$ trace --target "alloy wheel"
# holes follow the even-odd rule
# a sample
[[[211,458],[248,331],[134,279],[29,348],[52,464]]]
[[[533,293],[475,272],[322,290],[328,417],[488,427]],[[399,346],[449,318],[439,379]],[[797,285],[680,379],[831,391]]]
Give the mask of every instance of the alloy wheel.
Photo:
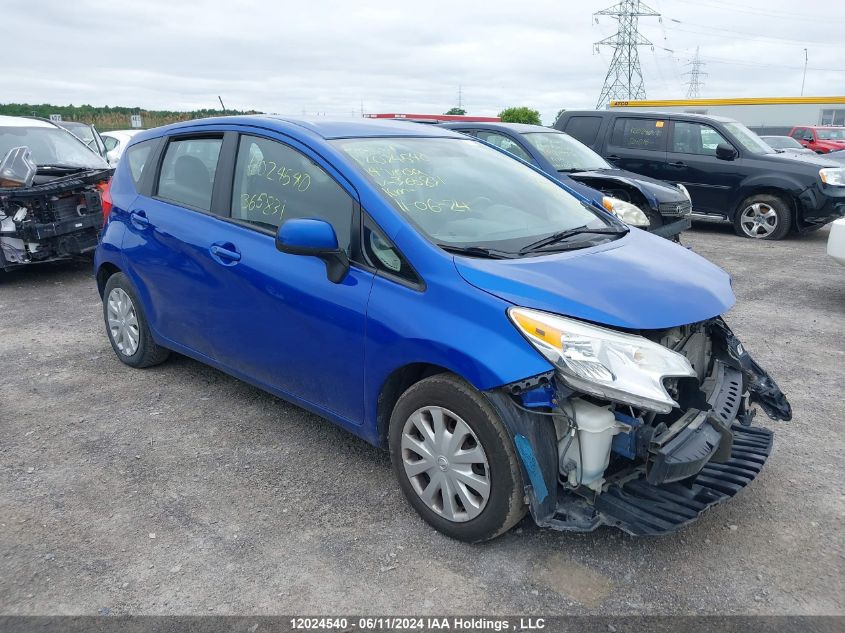
[[[776,212],[769,204],[758,202],[750,205],[742,211],[740,219],[740,224],[744,233],[749,237],[754,238],[764,238],[772,234],[778,228],[778,217]]]
[[[128,356],[134,355],[138,349],[140,332],[137,316],[132,300],[123,289],[116,287],[110,291],[107,301],[107,317],[109,330],[111,337],[121,354]]]
[[[418,409],[407,420],[404,426],[401,439],[401,456],[404,470],[414,490],[426,506],[449,521],[464,522],[477,517],[484,509],[490,497],[491,488],[489,466],[486,454],[475,433],[461,417],[446,409],[438,406],[429,406]]]

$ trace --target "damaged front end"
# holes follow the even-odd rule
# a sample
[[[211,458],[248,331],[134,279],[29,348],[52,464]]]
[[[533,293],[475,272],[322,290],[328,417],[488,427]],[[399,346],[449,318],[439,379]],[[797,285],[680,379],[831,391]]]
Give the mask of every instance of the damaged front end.
[[[757,403],[772,420],[791,420],[791,406],[774,381],[751,357],[721,318],[663,330],[629,334],[583,325],[581,332],[571,319],[531,320],[543,313],[519,311],[514,320],[533,345],[556,364],[557,370],[486,392],[512,434],[525,469],[528,500],[533,517],[540,526],[573,531],[590,531],[602,525],[615,526],[633,535],[667,534],[696,519],[706,509],[735,495],[758,475],[772,448],[772,431],[752,426]],[[587,337],[593,330],[606,337],[603,349]]]
[[[65,259],[92,252],[97,245],[98,233],[103,223],[101,192],[111,174],[112,169],[78,169],[54,176],[39,176],[21,148],[16,148],[14,157],[11,153],[0,164],[0,168],[11,163],[11,157],[19,168],[0,169],[0,270],[7,270],[27,264]],[[10,172],[27,172],[19,178]]]

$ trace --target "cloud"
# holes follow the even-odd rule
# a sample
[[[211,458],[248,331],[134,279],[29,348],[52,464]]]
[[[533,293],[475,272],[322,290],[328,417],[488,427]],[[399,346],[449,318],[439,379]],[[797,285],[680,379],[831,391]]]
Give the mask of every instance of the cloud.
[[[189,3],[155,0],[132,3],[43,0],[34,12],[31,0],[3,0],[4,43],[0,66],[4,82],[0,98],[8,102],[86,103],[168,109],[214,108],[221,94],[227,107],[293,114],[349,115],[367,112],[443,112],[456,104],[459,84],[467,111],[486,116],[516,104],[537,108],[548,123],[560,108],[594,107],[612,51],[594,52],[592,43],[615,32],[615,21],[603,15],[596,25],[591,15],[613,1],[568,3],[540,0],[527,4],[489,0],[484,3],[436,0],[422,3],[371,0],[365,4],[322,0],[273,2],[204,0]],[[845,4],[814,1],[802,2],[800,10],[788,0],[734,4],[724,0],[650,2],[664,17],[641,19],[641,30],[656,46],[639,49],[649,98],[676,98],[685,96],[685,63],[698,45],[707,67],[703,97],[796,95],[800,89],[805,46],[811,56],[804,94],[841,93],[845,50],[840,44],[845,22]]]

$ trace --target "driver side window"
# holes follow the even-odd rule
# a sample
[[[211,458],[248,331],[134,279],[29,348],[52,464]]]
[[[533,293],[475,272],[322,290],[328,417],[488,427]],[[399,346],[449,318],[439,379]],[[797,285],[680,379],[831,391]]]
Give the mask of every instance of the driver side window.
[[[324,170],[305,155],[282,143],[261,137],[242,135],[239,142],[232,196],[232,217],[273,232],[286,220],[294,218],[313,218],[327,221],[334,227],[340,248],[348,252],[351,239],[354,204],[352,197]]]

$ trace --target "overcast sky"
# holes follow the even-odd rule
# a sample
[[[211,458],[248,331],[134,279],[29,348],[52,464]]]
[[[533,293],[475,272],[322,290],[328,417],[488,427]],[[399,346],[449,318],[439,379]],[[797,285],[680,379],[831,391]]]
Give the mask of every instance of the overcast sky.
[[[398,0],[332,1],[138,0],[134,2],[81,0],[0,0],[3,45],[0,57],[0,102],[138,106],[150,109],[190,109],[216,106],[220,94],[227,107],[297,115],[358,116],[362,105],[365,112],[443,112],[457,104],[459,84],[465,109],[471,114],[494,115],[507,106],[526,105],[540,110],[544,123],[551,123],[560,108],[594,107],[613,51],[606,48],[595,54],[592,43],[615,33],[616,21],[603,15],[596,23],[591,14],[614,4],[613,0],[565,2],[554,0],[465,2],[460,0],[402,2]],[[686,63],[699,45],[706,73],[702,97],[799,95],[801,88],[805,46],[810,54],[804,95],[845,95],[845,4],[840,0],[657,0],[647,3],[663,17],[640,19],[640,30],[655,46],[639,48],[648,98],[684,98]]]

